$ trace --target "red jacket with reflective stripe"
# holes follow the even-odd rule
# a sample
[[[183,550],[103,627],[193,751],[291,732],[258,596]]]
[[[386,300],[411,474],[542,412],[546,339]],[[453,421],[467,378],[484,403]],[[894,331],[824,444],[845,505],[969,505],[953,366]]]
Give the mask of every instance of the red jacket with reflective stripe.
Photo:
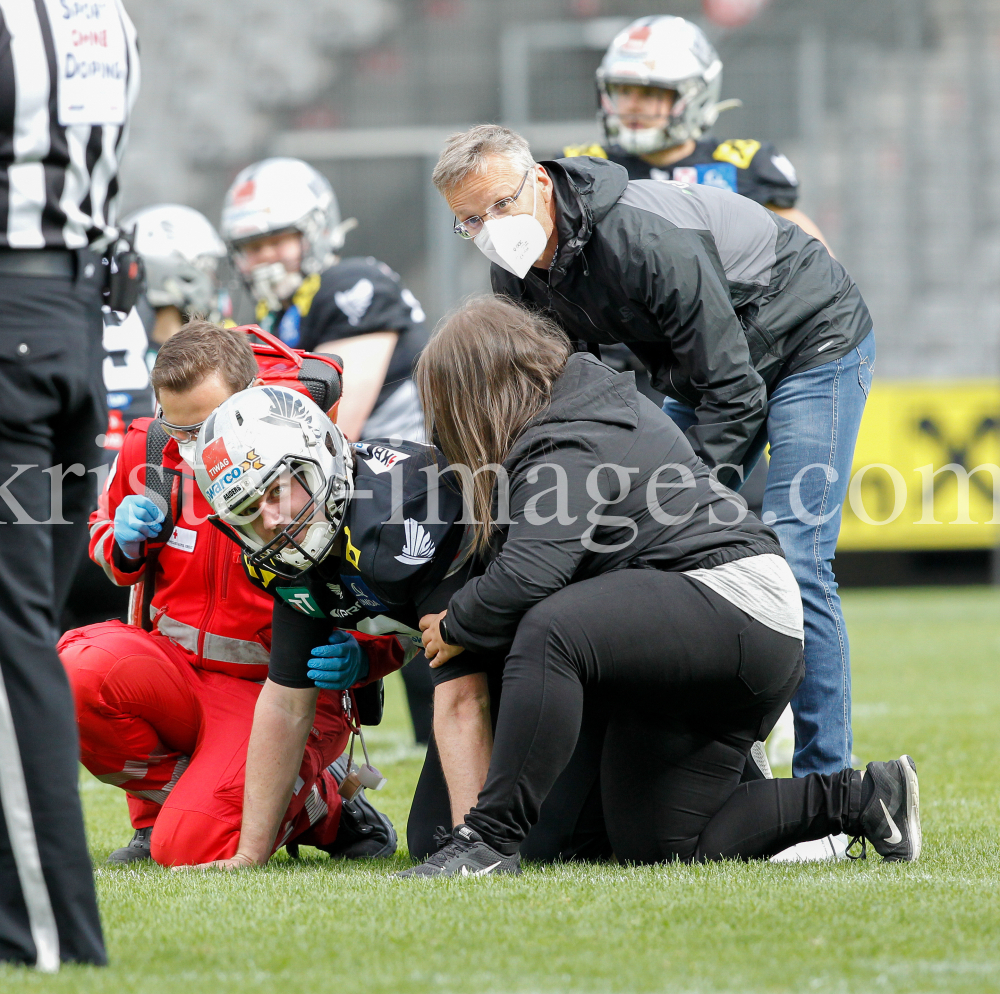
[[[195,483],[192,470],[180,456],[176,442],[170,438],[163,452],[163,467],[181,472],[180,512],[172,535],[157,557],[150,613],[156,628],[193,654],[195,665],[258,682],[267,676],[273,598],[250,584],[240,562],[240,548],[207,520],[211,510]],[[127,560],[113,538],[113,520],[118,506],[128,494],[145,494],[147,428],[153,419],[143,418],[133,421],[90,521],[90,556],[119,587],[145,580],[146,560]],[[403,653],[396,638],[352,632],[367,650],[370,672],[366,682],[371,682],[402,666]]]

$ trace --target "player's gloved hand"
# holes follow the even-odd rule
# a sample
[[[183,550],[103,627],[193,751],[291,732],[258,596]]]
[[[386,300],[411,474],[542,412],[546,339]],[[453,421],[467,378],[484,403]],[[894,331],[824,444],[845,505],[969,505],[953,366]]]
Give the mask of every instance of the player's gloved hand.
[[[369,665],[366,652],[354,637],[347,632],[337,629],[329,637],[329,644],[316,647],[312,650],[309,663],[308,676],[320,689],[339,690],[347,689],[368,675]]]
[[[116,511],[114,521],[114,536],[123,553],[130,559],[139,559],[141,542],[159,535],[165,515],[150,498],[139,495],[128,495],[122,500]]]

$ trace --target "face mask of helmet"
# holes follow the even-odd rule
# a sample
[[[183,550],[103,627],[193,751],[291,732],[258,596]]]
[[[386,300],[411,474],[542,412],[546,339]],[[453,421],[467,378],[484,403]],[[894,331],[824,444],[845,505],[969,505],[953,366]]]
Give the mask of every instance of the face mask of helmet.
[[[285,471],[307,493],[307,499],[294,515],[291,521],[272,538],[264,541],[253,526],[261,514],[259,506],[246,510],[247,505],[256,503],[258,497],[255,493],[237,509],[220,513],[213,521],[239,543],[247,553],[250,564],[256,568],[269,570],[285,578],[292,578],[323,561],[330,553],[341,530],[347,503],[353,491],[352,476],[347,470],[325,477],[317,461],[304,457],[285,457],[269,475],[271,482]]]
[[[257,300],[264,300],[269,310],[279,310],[285,300],[289,300],[304,280],[300,272],[289,272],[281,261],[257,265],[250,270],[251,290]]]
[[[636,155],[644,155],[674,147],[693,137],[693,130],[686,121],[687,99],[675,91],[657,87],[663,95],[658,102],[665,109],[658,114],[633,110],[634,104],[618,93],[615,86],[602,87],[601,103],[607,137],[626,151]]]
[[[473,242],[487,258],[519,278],[523,278],[545,249],[548,240],[543,228],[535,216],[537,205],[537,173],[535,173],[533,187],[534,204],[532,214],[520,214],[497,219],[488,218]]]

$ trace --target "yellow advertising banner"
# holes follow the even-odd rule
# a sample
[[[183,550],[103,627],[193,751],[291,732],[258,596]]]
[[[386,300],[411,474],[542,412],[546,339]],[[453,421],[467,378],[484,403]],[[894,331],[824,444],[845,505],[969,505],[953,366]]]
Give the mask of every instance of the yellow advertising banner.
[[[1000,539],[1000,381],[874,381],[857,444],[848,500],[844,508],[838,549],[848,551],[990,548]]]

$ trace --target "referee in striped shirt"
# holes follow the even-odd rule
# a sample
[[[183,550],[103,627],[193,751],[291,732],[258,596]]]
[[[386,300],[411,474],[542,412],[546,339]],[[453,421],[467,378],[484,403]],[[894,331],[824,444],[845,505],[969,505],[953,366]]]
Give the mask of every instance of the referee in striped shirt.
[[[86,522],[95,492],[95,474],[86,472],[102,463],[96,440],[107,426],[102,370],[102,291],[107,280],[101,252],[116,238],[119,163],[140,78],[135,31],[119,0],[0,0],[0,522],[0,849],[0,960],[34,964],[40,971],[56,972],[61,960],[103,965],[106,961],[77,787],[78,748],[71,691],[55,650],[56,620],[86,539]]]

